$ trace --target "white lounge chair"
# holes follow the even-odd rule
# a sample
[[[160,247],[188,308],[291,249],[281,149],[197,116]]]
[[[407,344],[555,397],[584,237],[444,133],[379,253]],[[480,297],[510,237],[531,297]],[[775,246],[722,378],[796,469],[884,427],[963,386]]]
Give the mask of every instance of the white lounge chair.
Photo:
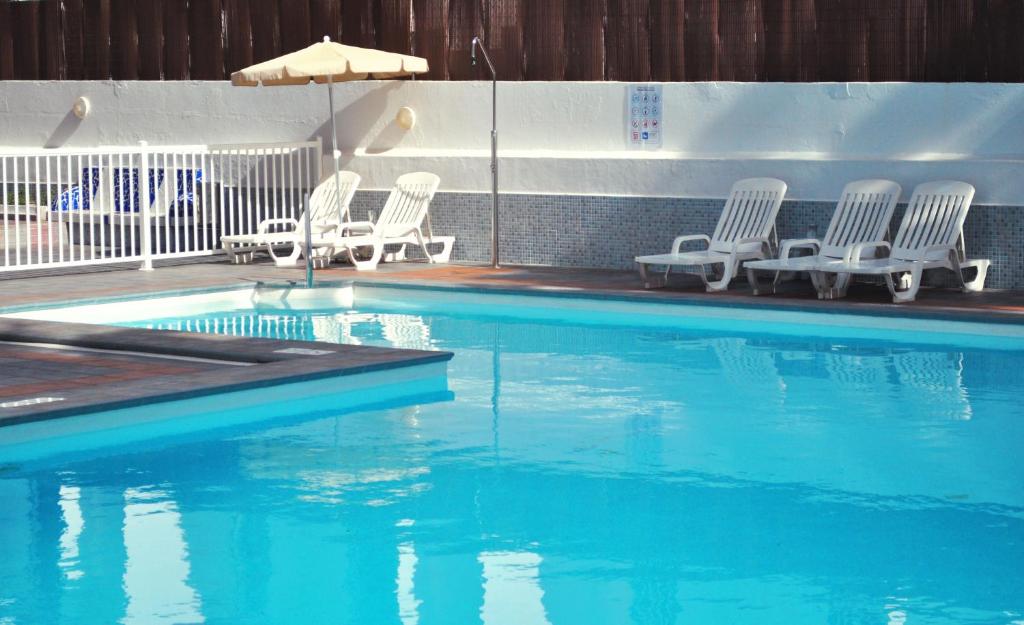
[[[888,226],[901,193],[901,186],[895,182],[886,180],[862,180],[849,183],[845,186],[824,237],[820,240],[812,238],[783,240],[780,245],[779,258],[749,261],[743,264],[754,295],[760,294],[764,290],[773,293],[783,272],[811,272],[812,281],[820,299],[845,296],[850,278],[849,274],[839,274],[834,282],[823,282],[824,275],[814,271],[820,262],[842,259],[851,246],[866,241],[879,241],[886,237]],[[775,271],[774,279],[765,290],[758,284],[757,271]],[[812,255],[790,257],[791,251],[807,247],[813,251]]]
[[[915,188],[897,233],[892,243],[881,240],[859,243],[850,247],[841,259],[819,262],[815,271],[826,274],[883,275],[895,303],[914,301],[921,285],[924,269],[945,268],[955,272],[964,292],[982,291],[990,260],[986,259],[967,260],[963,240],[963,225],[975,192],[974,187],[964,182],[948,181],[923,183]],[[976,276],[969,281],[964,278],[964,269],[976,269]],[[875,258],[868,255],[883,250],[888,251],[887,257]]]
[[[322,265],[335,255],[345,252],[357,270],[375,269],[380,260],[404,260],[404,247],[409,244],[418,244],[429,262],[448,262],[455,240],[452,236],[433,236],[430,225],[429,206],[440,183],[438,175],[426,172],[416,172],[399,176],[377,220],[346,223],[344,232],[336,234],[328,232],[313,238],[313,257]],[[386,245],[400,245],[401,249],[395,254],[385,256],[384,249]],[[370,248],[369,258],[360,258],[356,251],[366,247]],[[442,245],[441,251],[432,255],[427,247],[436,244]]]
[[[278,218],[264,219],[259,223],[255,234],[226,235],[221,237],[221,246],[234,264],[251,262],[254,252],[264,247],[277,266],[294,266],[298,260],[305,242],[305,212],[297,218]],[[349,206],[361,180],[359,175],[350,171],[341,171],[337,176],[332,173],[315,188],[309,199],[311,235],[318,235],[336,230],[348,214]],[[291,252],[286,256],[278,256],[274,247],[291,245]],[[339,219],[339,197],[340,195],[341,214]]]
[[[744,260],[770,257],[772,245],[769,237],[773,236],[776,218],[787,188],[786,182],[771,178],[752,178],[739,181],[733,185],[713,235],[709,237],[703,234],[680,236],[674,239],[671,253],[636,257],[645,288],[663,287],[673,266],[697,266],[701,268],[698,273],[709,292],[726,290]],[[701,250],[684,252],[680,249],[685,242],[703,240],[708,248]],[[649,265],[666,266],[664,279],[652,280],[648,274]],[[722,265],[713,280],[709,280],[706,269],[710,266]]]

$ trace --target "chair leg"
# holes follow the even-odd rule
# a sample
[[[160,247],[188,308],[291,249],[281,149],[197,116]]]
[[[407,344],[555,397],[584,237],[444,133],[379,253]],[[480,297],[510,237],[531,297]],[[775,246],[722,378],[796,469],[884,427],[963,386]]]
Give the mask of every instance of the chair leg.
[[[349,251],[350,260],[357,271],[375,270],[382,257],[383,251],[383,245],[379,243],[372,243],[372,253],[370,259],[364,260],[357,260],[353,250],[351,248]]]
[[[414,234],[420,247],[422,251],[426,257],[429,263],[433,264],[435,261],[433,257],[430,253],[428,249],[424,239],[422,233],[419,229],[414,230]]]
[[[448,236],[442,237],[435,237],[431,239],[431,243],[438,243],[442,245],[441,251],[433,255],[433,258],[436,263],[448,263],[452,254],[455,240],[454,237]]]
[[[702,265],[699,274],[703,281],[707,292],[719,292],[727,290],[735,271],[735,267],[729,267],[727,263],[723,263],[723,269],[720,275],[716,275],[716,279],[710,281],[707,275],[707,265]]]
[[[971,260],[957,267],[956,271],[964,293],[980,292],[983,290],[988,270],[990,266],[990,260],[986,259]],[[965,279],[964,274],[964,270],[972,267],[976,269],[976,274],[974,278],[970,280]]]
[[[922,279],[923,269],[919,267],[914,267],[909,274],[909,284],[905,290],[897,290],[895,282],[892,274],[885,274],[885,279],[887,286],[892,294],[894,303],[906,303],[914,301],[921,285]],[[901,284],[907,282],[901,276]]]
[[[406,258],[406,245],[402,244],[396,251],[384,253],[383,258],[383,262],[403,262]]]
[[[665,278],[657,279],[653,279],[649,274],[648,265],[644,263],[639,263],[639,272],[645,289],[662,288],[667,284],[667,271]]]
[[[767,284],[767,286],[762,287],[757,276],[757,271],[748,267],[746,270],[747,279],[752,291],[752,295],[759,295],[763,293],[770,294],[774,294],[778,283],[780,279],[781,272],[776,272],[773,280]]]
[[[222,247],[232,264],[247,264],[253,260],[253,250],[240,244],[230,243],[222,243]]]
[[[810,272],[811,281],[817,292],[819,299],[838,299],[846,296],[849,285],[851,281],[851,274],[845,273],[838,273],[834,275],[816,271]]]
[[[288,267],[296,265],[302,250],[302,247],[297,243],[293,243],[291,252],[287,256],[281,257],[277,255],[272,244],[267,243],[267,250],[269,254],[274,261],[275,265],[281,267]]]

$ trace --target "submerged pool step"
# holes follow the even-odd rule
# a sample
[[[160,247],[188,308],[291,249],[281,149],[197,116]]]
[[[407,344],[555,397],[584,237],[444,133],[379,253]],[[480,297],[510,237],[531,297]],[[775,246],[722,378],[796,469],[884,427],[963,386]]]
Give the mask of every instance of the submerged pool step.
[[[443,376],[451,353],[192,333],[22,319],[0,319],[0,427],[55,418],[317,379],[365,374],[397,369],[421,368],[414,376]]]

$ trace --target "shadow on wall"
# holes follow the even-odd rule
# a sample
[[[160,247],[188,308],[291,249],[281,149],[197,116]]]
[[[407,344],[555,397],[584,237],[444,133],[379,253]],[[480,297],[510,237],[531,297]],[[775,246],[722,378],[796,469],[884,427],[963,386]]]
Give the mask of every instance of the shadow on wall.
[[[339,111],[335,112],[337,125],[339,129],[339,143],[347,143],[351,146],[365,145],[368,154],[381,154],[396,147],[405,133],[392,118],[374,137],[370,138],[369,133],[378,119],[388,111],[391,92],[401,87],[400,81],[388,81],[353,101]],[[331,144],[331,124],[329,119],[318,127],[312,138],[320,137],[328,154]],[[354,147],[338,147],[342,151],[341,166],[345,167],[354,157]],[[366,124],[366,130],[362,135],[352,131],[353,124]]]
[[[58,148],[63,146],[79,128],[83,121],[74,114],[73,110],[69,110],[54,131],[47,140],[43,147],[48,148]]]

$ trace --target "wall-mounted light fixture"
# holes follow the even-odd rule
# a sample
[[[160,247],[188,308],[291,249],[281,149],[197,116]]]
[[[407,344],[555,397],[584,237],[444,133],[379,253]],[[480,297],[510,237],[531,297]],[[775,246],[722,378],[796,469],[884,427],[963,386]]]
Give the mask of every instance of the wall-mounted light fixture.
[[[396,122],[403,130],[410,130],[415,126],[416,120],[416,114],[414,110],[409,107],[401,107],[396,114]]]
[[[80,119],[85,119],[88,115],[91,109],[91,105],[89,99],[83,96],[78,98],[77,98],[73,105],[72,112],[73,110],[74,115]]]

